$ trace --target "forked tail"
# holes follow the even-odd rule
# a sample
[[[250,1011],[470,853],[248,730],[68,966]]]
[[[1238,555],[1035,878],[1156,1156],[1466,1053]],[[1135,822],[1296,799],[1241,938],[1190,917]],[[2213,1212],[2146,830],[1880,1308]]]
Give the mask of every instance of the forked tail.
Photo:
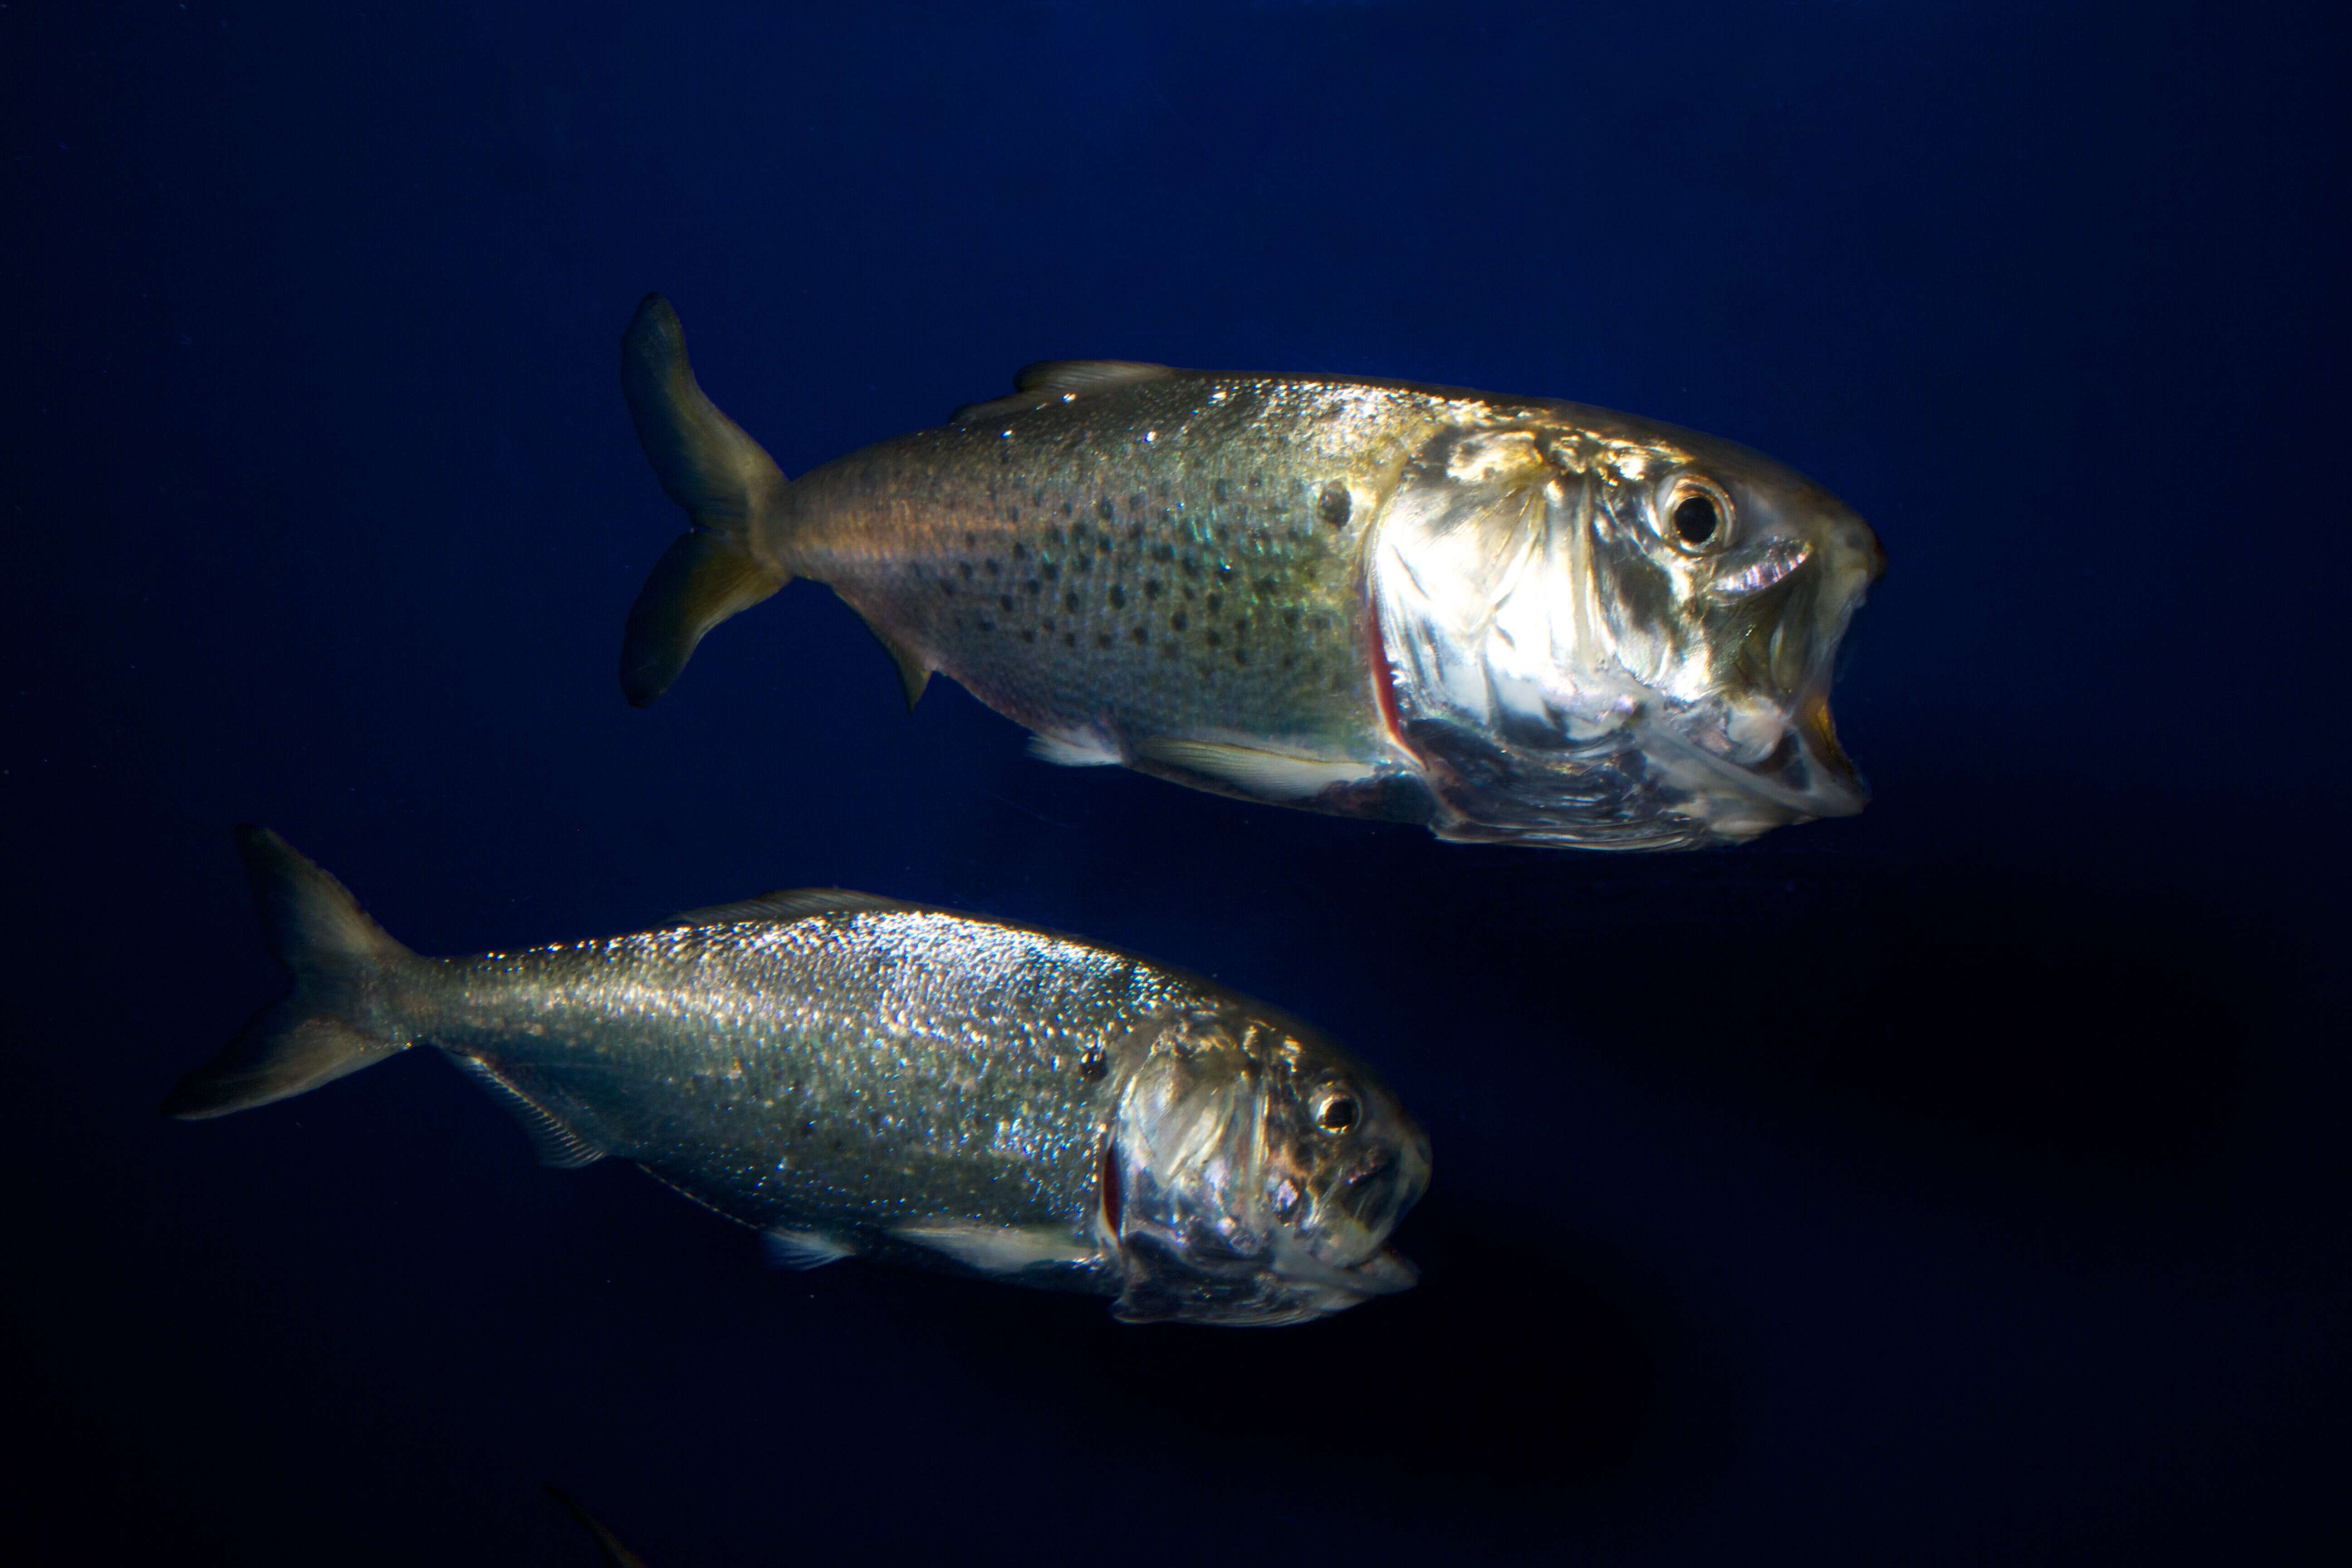
[[[373,921],[339,881],[266,828],[241,825],[235,832],[265,936],[276,958],[293,976],[288,995],[257,1014],[216,1059],[183,1078],[162,1107],[165,1114],[187,1120],[209,1119],[298,1095],[396,1054],[412,1043],[397,1025],[390,984],[414,955]]]
[[[674,542],[653,570],[628,616],[620,668],[623,693],[635,707],[651,703],[673,683],[704,635],[720,622],[775,594],[790,577],[759,554],[760,524],[776,510],[788,481],[769,455],[709,401],[693,376],[677,312],[658,293],[646,296],[623,339],[622,385],[644,449],[667,493],[688,514],[692,529]]]

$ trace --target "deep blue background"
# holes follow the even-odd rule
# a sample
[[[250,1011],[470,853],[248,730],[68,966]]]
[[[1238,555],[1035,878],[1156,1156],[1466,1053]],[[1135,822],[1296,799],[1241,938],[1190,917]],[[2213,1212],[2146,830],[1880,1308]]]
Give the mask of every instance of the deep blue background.
[[[2283,1561],[2340,1519],[2348,1293],[2341,959],[2347,498],[2345,39],[2328,7],[1906,5],[751,6],[9,4],[0,8],[1,889],[5,889],[11,1550],[28,1558],[580,1564],[589,1548],[536,1488],[560,1479],[660,1568],[952,1551],[976,1562],[1166,1563],[1530,1558],[1655,1562]],[[615,385],[617,334],[648,287],[679,305],[706,387],[793,472],[996,393],[1025,361],[1079,355],[1412,377],[1618,405],[1742,439],[1816,475],[1876,523],[1894,565],[1859,625],[1839,712],[1879,803],[1727,854],[1635,858],[1477,849],[1026,761],[1018,731],[943,681],[906,718],[887,661],[824,589],[803,584],[718,633],[659,707],[628,711],[613,679],[622,612],[679,523],[643,465]],[[1433,1133],[1437,1184],[1403,1235],[1424,1286],[1315,1329],[1257,1334],[1118,1328],[1094,1303],[861,1268],[772,1274],[745,1236],[618,1165],[543,1172],[495,1108],[428,1052],[233,1121],[169,1124],[154,1102],[274,990],[226,829],[248,817],[278,826],[428,952],[602,932],[782,884],[842,883],[1076,930],[1202,970],[1322,1022],[1385,1069]]]

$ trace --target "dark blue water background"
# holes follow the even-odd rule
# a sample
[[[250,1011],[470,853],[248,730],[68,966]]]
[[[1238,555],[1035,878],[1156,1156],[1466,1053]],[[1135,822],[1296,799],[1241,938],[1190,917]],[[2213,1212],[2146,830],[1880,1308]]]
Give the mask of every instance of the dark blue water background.
[[[2346,460],[2345,38],[2323,7],[1902,5],[708,6],[10,3],[0,9],[0,886],[5,886],[11,1546],[31,1560],[582,1564],[589,1548],[536,1489],[560,1479],[659,1567],[949,1555],[971,1563],[2284,1561],[2338,1519],[2347,1297],[2340,954]],[[1018,731],[943,681],[908,719],[888,663],[825,590],[804,584],[719,632],[658,708],[628,711],[613,679],[621,615],[678,523],[639,456],[614,383],[617,334],[649,287],[678,303],[707,387],[792,473],[998,392],[1028,360],[1089,355],[1401,376],[1590,400],[1735,437],[1818,476],[1878,526],[1894,564],[1861,621],[1839,711],[1879,803],[1732,852],[1661,859],[1477,849],[1026,760]],[[864,1269],[770,1273],[748,1237],[621,1166],[541,1171],[498,1110],[428,1052],[228,1122],[168,1124],[154,1103],[275,990],[226,831],[248,817],[279,827],[428,952],[605,932],[782,884],[843,883],[1078,931],[1202,970],[1319,1021],[1384,1068],[1434,1136],[1436,1186],[1402,1237],[1425,1285],[1315,1329],[1257,1334],[1117,1327],[1095,1302]]]

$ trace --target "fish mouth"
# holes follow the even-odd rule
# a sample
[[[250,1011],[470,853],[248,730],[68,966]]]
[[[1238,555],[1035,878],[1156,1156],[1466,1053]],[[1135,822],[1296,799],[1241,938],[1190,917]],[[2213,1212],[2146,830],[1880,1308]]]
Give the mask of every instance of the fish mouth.
[[[1339,1271],[1339,1287],[1365,1297],[1400,1293],[1412,1289],[1419,1282],[1418,1267],[1391,1249],[1384,1248],[1370,1258]]]
[[[1677,714],[1671,703],[1658,710],[1640,743],[1664,764],[1660,772],[1693,793],[1685,811],[1706,822],[1712,838],[1737,841],[1784,823],[1857,814],[1868,804],[1870,790],[1839,737],[1830,701],[1838,658],[1870,584],[1885,570],[1885,552],[1865,525],[1849,516],[1843,528],[1815,545],[1780,543],[1736,575],[1754,620],[1729,664],[1719,669],[1721,706],[1704,703]]]
[[[1223,1327],[1274,1327],[1304,1322],[1348,1310],[1377,1296],[1399,1293],[1415,1286],[1419,1272],[1411,1263],[1384,1247],[1354,1264],[1342,1266],[1316,1256],[1302,1237],[1277,1237],[1269,1254],[1223,1263],[1181,1254],[1156,1237],[1130,1237],[1122,1250],[1123,1287],[1112,1312],[1127,1322],[1179,1321]]]
[[[1708,836],[1717,841],[1739,842],[1787,823],[1859,814],[1869,802],[1869,788],[1838,740],[1825,684],[1814,687],[1779,716],[1780,740],[1769,753],[1754,763],[1741,760],[1667,721],[1643,726],[1639,743],[1659,779],[1682,798],[1671,808],[1703,824]]]
[[[1795,731],[1816,764],[1835,780],[1853,789],[1864,790],[1858,770],[1839,742],[1826,687],[1810,693],[1797,708]]]
[[[1868,786],[1840,742],[1830,701],[1828,685],[1825,679],[1811,688],[1790,712],[1782,747],[1775,753],[1780,764],[1766,774],[1778,787],[1792,792],[1812,816],[1850,816],[1863,810],[1869,799]]]
[[[1670,706],[1657,712],[1657,735],[1679,730],[1696,752],[1713,752],[1752,809],[1782,812],[1780,822],[1852,815],[1867,805],[1868,788],[1839,738],[1830,702],[1838,656],[1862,598],[1867,565],[1833,553],[1804,576],[1790,575],[1771,590],[1787,595],[1739,644],[1731,659],[1718,669],[1720,698],[1676,714]],[[1697,794],[1703,803],[1715,792],[1702,784]],[[1717,837],[1744,837],[1738,826]]]
[[[1339,1265],[1318,1256],[1302,1241],[1286,1237],[1276,1242],[1271,1261],[1271,1272],[1284,1280],[1325,1290],[1338,1291],[1354,1299],[1326,1310],[1335,1310],[1372,1296],[1400,1293],[1413,1287],[1419,1279],[1417,1268],[1390,1248],[1381,1247],[1354,1264]]]

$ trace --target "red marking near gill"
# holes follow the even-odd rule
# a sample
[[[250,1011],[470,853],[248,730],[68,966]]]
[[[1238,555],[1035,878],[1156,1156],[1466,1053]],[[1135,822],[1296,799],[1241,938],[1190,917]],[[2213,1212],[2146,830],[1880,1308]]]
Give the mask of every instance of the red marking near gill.
[[[1395,692],[1393,672],[1386,651],[1384,628],[1381,624],[1377,598],[1368,588],[1366,598],[1370,666],[1376,705],[1388,737],[1402,749],[1405,745],[1402,733]]]

